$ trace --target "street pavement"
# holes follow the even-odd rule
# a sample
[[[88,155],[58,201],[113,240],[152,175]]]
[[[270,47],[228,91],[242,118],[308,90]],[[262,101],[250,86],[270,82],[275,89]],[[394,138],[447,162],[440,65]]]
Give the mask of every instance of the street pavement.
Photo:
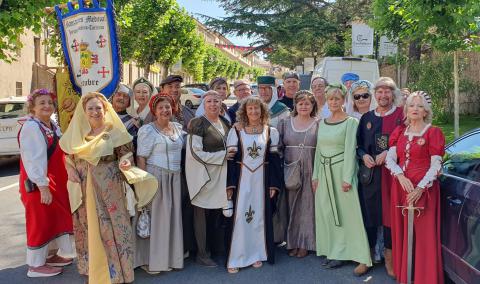
[[[185,260],[185,268],[181,271],[164,272],[158,275],[150,275],[137,268],[135,275],[135,283],[193,283],[197,284],[206,283],[266,283],[270,284],[277,283],[373,283],[390,284],[396,283],[387,276],[383,265],[378,265],[365,276],[357,277],[352,274],[356,264],[350,263],[340,268],[332,270],[325,269],[321,265],[322,258],[316,257],[313,253],[302,259],[290,258],[284,249],[278,248],[276,255],[276,265],[270,265],[266,263],[259,269],[250,268],[242,269],[236,274],[228,274],[222,265],[215,268],[206,268],[198,265],[190,259]],[[27,268],[25,264],[25,231],[24,208],[20,201],[18,191],[18,159],[10,159],[5,161],[0,160],[0,215],[2,219],[0,223],[0,283],[18,284],[25,283],[34,284],[38,283],[59,284],[76,284],[84,283],[85,279],[79,276],[74,265],[65,268],[62,274],[55,277],[39,279],[30,279],[26,277]],[[215,258],[219,264],[224,264],[224,258]]]

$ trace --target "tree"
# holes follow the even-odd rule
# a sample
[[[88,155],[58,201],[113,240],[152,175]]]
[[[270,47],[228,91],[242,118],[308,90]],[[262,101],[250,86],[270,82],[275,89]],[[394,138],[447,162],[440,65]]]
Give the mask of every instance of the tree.
[[[13,0],[4,0],[0,6],[0,60],[11,62],[16,60],[16,53],[24,46],[20,39],[21,35],[25,33],[25,29],[32,29],[36,34],[42,31],[42,17],[46,16],[43,8],[57,4],[60,1],[50,0],[28,0],[23,1]]]
[[[253,43],[260,50],[268,47],[273,48],[273,52],[268,55],[268,59],[273,63],[291,67],[302,63],[304,57],[311,57],[315,54],[322,55],[344,55],[345,45],[345,32],[350,26],[351,19],[360,18],[368,18],[370,14],[370,0],[341,0],[333,1],[311,0],[294,1],[282,0],[267,0],[263,1],[251,0],[219,0],[223,8],[228,12],[229,16],[217,19],[205,15],[207,25],[224,33],[250,37],[258,39]]]
[[[191,45],[199,45],[198,41],[193,39],[196,35],[195,30],[196,26],[194,20],[188,15],[184,9],[179,7],[175,0],[132,0],[127,2],[119,13],[117,21],[119,28],[119,34],[122,56],[124,60],[133,60],[140,66],[145,68],[145,76],[148,76],[151,64],[160,63],[164,68],[162,76],[167,76],[167,68],[178,62],[185,53],[191,57],[198,57]],[[188,62],[191,58],[183,58]]]
[[[480,13],[480,6],[477,0],[459,0],[455,1],[433,0],[426,1],[422,0],[376,0],[374,5],[376,16],[375,20],[376,26],[386,32],[396,36],[402,39],[413,40],[429,44],[435,49],[446,52],[453,52],[454,64],[453,63],[454,87],[454,122],[455,136],[459,136],[459,89],[458,66],[458,50],[480,50],[479,34],[475,19]],[[395,26],[387,24],[393,19]],[[379,11],[383,7],[388,7],[388,10]]]

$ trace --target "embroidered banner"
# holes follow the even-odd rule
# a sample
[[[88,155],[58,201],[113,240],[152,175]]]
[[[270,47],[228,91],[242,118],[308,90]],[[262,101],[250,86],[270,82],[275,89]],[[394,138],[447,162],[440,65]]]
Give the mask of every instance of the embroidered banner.
[[[74,6],[71,2],[67,3],[67,10],[64,14],[58,4],[55,8],[59,25],[62,41],[62,46],[69,70],[70,79],[75,90],[83,95],[89,92],[96,91],[100,92],[108,98],[113,94],[120,80],[121,68],[119,51],[117,39],[114,11],[112,0],[107,0],[107,7],[101,7],[98,0],[90,0],[91,4],[87,6],[84,0],[78,0],[78,6]]]
[[[79,93],[75,92],[72,85],[67,71],[59,70],[55,76],[56,87],[56,91],[58,103],[58,116],[59,124],[63,134],[67,129],[77,104],[80,98]]]

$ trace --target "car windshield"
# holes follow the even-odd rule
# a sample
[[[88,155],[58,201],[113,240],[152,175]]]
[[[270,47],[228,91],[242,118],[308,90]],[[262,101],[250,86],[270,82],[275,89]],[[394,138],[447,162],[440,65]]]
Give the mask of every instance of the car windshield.
[[[18,102],[14,102],[16,103],[0,103],[0,119],[7,118],[17,118],[26,115],[26,111],[24,108],[24,103]]]
[[[201,95],[206,92],[202,90],[197,88],[190,88],[191,91],[195,94]]]

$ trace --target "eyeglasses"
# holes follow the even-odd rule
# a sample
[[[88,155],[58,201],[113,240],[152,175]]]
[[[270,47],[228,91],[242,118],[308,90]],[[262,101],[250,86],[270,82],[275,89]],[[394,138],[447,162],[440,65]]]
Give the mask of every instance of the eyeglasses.
[[[369,93],[365,93],[361,94],[356,94],[353,96],[354,100],[360,100],[360,98],[367,99],[371,96],[370,95]]]

